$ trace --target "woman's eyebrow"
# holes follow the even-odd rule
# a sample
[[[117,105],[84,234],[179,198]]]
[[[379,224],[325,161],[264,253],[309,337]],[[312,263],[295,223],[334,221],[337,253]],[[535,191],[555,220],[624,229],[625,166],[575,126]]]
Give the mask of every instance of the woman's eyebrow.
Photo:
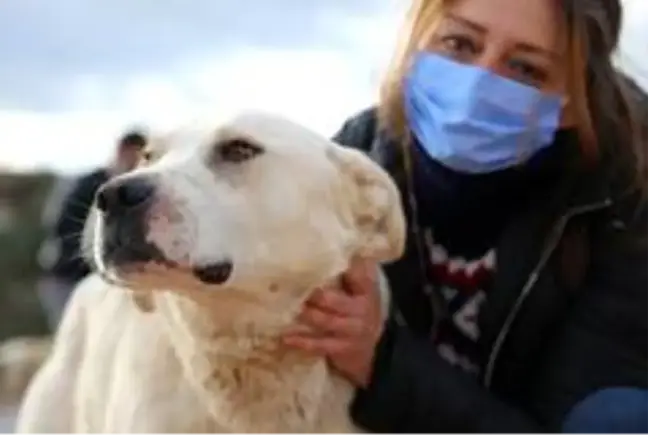
[[[556,51],[549,49],[543,48],[533,44],[529,43],[517,43],[516,48],[517,50],[531,54],[535,54],[544,56],[548,58],[553,61],[556,61],[560,59],[560,55]]]
[[[518,42],[515,46],[517,50],[531,54],[542,55],[554,61],[560,59],[559,55],[556,51],[538,46],[538,45],[528,42]],[[452,13],[448,13],[446,18],[453,22],[471,29],[480,33],[487,33],[488,29],[484,26],[478,23]]]
[[[482,33],[486,33],[487,29],[483,26],[477,23],[452,13],[448,13],[446,18],[459,24],[470,28],[478,32]]]

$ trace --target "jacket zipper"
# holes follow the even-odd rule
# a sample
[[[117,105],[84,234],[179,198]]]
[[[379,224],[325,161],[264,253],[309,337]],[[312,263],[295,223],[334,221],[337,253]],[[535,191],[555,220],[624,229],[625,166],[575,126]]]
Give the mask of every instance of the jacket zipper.
[[[611,206],[612,202],[609,198],[601,202],[577,207],[571,209],[560,218],[553,228],[548,243],[535,267],[527,280],[506,319],[492,346],[487,362],[484,373],[483,383],[486,388],[491,388],[494,373],[497,360],[508,335],[515,320],[520,311],[523,304],[533,289],[543,269],[558,245],[568,222],[574,217],[580,215],[600,210]]]

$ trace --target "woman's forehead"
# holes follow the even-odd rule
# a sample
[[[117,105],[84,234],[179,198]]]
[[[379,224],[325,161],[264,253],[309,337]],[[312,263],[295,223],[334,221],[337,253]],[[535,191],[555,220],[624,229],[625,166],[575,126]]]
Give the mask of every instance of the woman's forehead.
[[[505,40],[512,43],[534,47],[547,51],[557,53],[562,52],[563,34],[561,25],[562,21],[558,13],[556,2],[548,0],[453,0],[449,5],[447,21],[455,21],[454,25],[461,25],[472,28],[485,34],[489,37]]]

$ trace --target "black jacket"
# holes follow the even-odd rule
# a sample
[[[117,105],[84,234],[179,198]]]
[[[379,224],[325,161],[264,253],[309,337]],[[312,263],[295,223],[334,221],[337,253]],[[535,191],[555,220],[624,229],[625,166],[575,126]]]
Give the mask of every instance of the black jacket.
[[[543,432],[560,430],[563,419],[572,407],[590,393],[611,386],[633,386],[648,388],[648,216],[645,203],[636,195],[614,194],[602,173],[580,174],[547,197],[541,198],[507,228],[498,245],[498,267],[489,296],[480,313],[481,346],[487,363],[480,380],[451,366],[439,356],[428,338],[432,317],[429,301],[423,293],[416,245],[410,232],[404,257],[385,268],[399,315],[392,315],[376,350],[373,375],[368,388],[358,391],[351,408],[353,419],[362,427],[375,432]],[[375,111],[368,110],[349,120],[334,138],[339,143],[367,151],[390,173],[403,191],[404,175],[400,154],[383,134],[376,134]]]
[[[47,254],[41,255],[40,264],[45,273],[71,282],[77,282],[90,273],[90,267],[86,262],[81,254],[81,238],[86,218],[97,191],[102,184],[108,180],[108,172],[103,169],[98,169],[80,177],[72,184],[71,188],[61,193],[54,191],[53,196],[49,201],[53,210],[48,210],[49,218],[45,223],[47,234],[41,251]]]

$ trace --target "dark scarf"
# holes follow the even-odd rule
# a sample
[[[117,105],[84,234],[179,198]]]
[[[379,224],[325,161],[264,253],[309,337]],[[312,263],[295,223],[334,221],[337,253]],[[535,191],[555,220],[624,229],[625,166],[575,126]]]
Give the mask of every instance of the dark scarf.
[[[536,195],[544,195],[564,171],[565,166],[578,141],[575,130],[565,129],[557,132],[553,144],[539,152],[524,164],[517,167],[486,174],[467,174],[459,173],[442,165],[428,156],[419,144],[413,146],[413,171],[414,187],[419,209],[419,222],[425,228],[432,228],[434,241],[444,246],[450,255],[460,255],[466,259],[477,258],[495,245],[500,233],[513,215],[524,207],[528,200]]]

